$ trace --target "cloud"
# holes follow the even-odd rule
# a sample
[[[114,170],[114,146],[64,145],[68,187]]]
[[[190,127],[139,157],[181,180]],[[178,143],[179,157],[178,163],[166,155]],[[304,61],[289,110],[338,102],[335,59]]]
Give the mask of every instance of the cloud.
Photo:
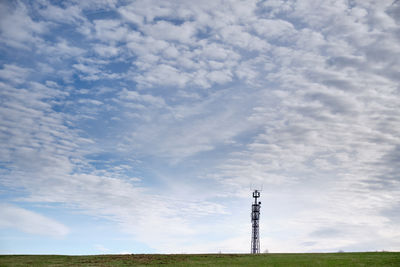
[[[149,25],[143,27],[144,32],[149,36],[168,41],[177,41],[183,43],[193,43],[192,37],[195,33],[195,30],[191,22],[186,22],[178,26],[172,23],[164,21],[158,21],[157,23]]]
[[[115,222],[124,230],[136,236],[140,240],[146,241],[148,235],[141,234],[151,230],[155,236],[163,236],[163,248],[168,252],[166,243],[175,242],[182,242],[184,236],[197,234],[189,228],[189,218],[222,212],[223,207],[218,204],[201,200],[181,203],[180,199],[162,196],[161,192],[149,196],[146,188],[141,186],[137,179],[133,180],[118,169],[109,169],[105,172],[94,169],[85,157],[89,153],[98,153],[98,148],[90,149],[91,140],[80,137],[79,133],[68,127],[69,116],[55,111],[50,103],[57,103],[56,99],[62,99],[69,96],[62,92],[62,87],[53,81],[45,84],[31,82],[26,89],[3,84],[2,99],[7,99],[7,104],[0,110],[2,133],[1,138],[8,142],[2,142],[1,151],[1,163],[8,169],[3,169],[1,182],[2,186],[10,188],[23,188],[24,197],[13,198],[14,201],[23,201],[27,203],[43,202],[48,203],[65,203],[90,215],[102,217]],[[165,104],[162,98],[133,91],[123,90],[120,97],[125,101],[137,101],[163,108]],[[78,99],[76,105],[84,105],[78,110],[83,110],[89,103],[98,107],[102,103],[93,99]],[[177,214],[179,210],[186,212],[185,219],[177,219]],[[164,227],[154,232],[159,222],[163,223]],[[21,225],[29,224],[28,218],[24,217]],[[145,207],[152,203],[155,208],[150,211]],[[154,225],[149,225],[147,218],[153,218]],[[169,232],[173,232],[180,238],[168,236]]]
[[[395,211],[398,207],[399,183],[398,172],[399,144],[399,47],[398,3],[369,1],[358,2],[336,1],[278,1],[207,1],[131,2],[101,1],[28,4],[22,1],[14,5],[4,5],[0,41],[2,46],[0,128],[1,185],[19,192],[9,201],[63,203],[90,216],[105,218],[150,247],[162,252],[191,251],[247,251],[248,226],[248,189],[250,184],[264,185],[263,195],[265,199],[262,243],[272,251],[329,251],[343,249],[375,249],[374,242],[398,249]],[[22,49],[31,49],[30,53],[21,53]]]
[[[96,45],[94,48],[94,49],[100,56],[105,57],[112,57],[117,56],[120,52],[118,48],[113,46],[100,45]]]
[[[64,7],[57,6],[55,5],[48,4],[42,9],[40,9],[40,14],[48,20],[54,21],[60,23],[66,23],[77,24],[82,21],[86,20],[82,13],[82,9],[81,8],[77,6],[71,5]]]
[[[68,227],[54,220],[39,214],[26,209],[21,208],[13,205],[7,204],[1,204],[0,207],[1,211],[0,222],[0,228],[12,228],[17,229],[29,234],[46,235],[53,237],[63,237],[67,235],[69,231]]]
[[[94,23],[95,32],[95,36],[102,41],[114,43],[122,41],[125,39],[128,32],[128,31],[123,25],[122,26],[120,21],[116,20],[95,20]]]
[[[161,107],[165,106],[165,101],[160,97],[156,97],[152,95],[145,94],[141,94],[135,91],[129,91],[125,89],[123,89],[123,90],[120,94],[120,98],[124,100],[131,101],[145,102],[148,105],[153,105],[157,107]]]
[[[203,10],[198,12],[191,9],[194,7],[184,5],[175,6],[168,3],[162,8],[150,11],[145,7],[134,4],[119,9],[125,18],[127,14],[134,15],[134,9],[136,16],[144,17],[140,12],[154,12],[150,19],[144,20],[137,24],[138,28],[128,34],[128,48],[139,57],[135,63],[143,72],[139,75],[135,75],[134,80],[144,87],[164,85],[182,87],[186,85],[192,85],[204,87],[208,87],[215,82],[222,84],[232,81],[232,75],[228,74],[236,63],[239,55],[222,44],[218,38],[209,42],[202,41],[200,36],[197,33],[201,32],[205,26],[204,21],[200,20]],[[238,44],[253,47],[262,46],[256,36],[252,37],[248,44]],[[226,36],[225,39],[230,39],[234,42],[244,42],[245,38],[237,37],[232,38]],[[165,17],[161,17],[167,14],[173,14],[175,12],[177,15],[176,20],[170,20]],[[178,61],[172,61],[168,58],[175,58],[177,53],[180,55]],[[153,23],[152,19],[157,17],[166,18],[158,20]],[[199,17],[199,20],[193,21],[193,17]],[[225,31],[228,36],[228,28],[220,30]],[[219,73],[214,72],[215,67],[219,69]],[[215,60],[214,64],[209,64],[211,60]],[[177,8],[177,12],[171,11]],[[141,34],[136,33],[139,30]]]
[[[7,80],[14,84],[19,84],[23,83],[31,71],[30,69],[21,67],[16,65],[4,64],[3,68],[0,71],[0,78]]]
[[[257,33],[268,40],[271,40],[272,42],[281,41],[288,41],[296,35],[296,30],[293,25],[289,22],[284,20],[276,19],[262,19],[255,21],[253,25],[252,25]]]
[[[144,75],[138,75],[135,80],[139,83],[146,87],[149,87],[164,84],[162,85],[169,86],[175,86],[182,87],[191,79],[186,73],[179,72],[179,70],[172,66],[164,64],[160,64],[156,66],[149,72],[144,73]]]
[[[28,13],[28,7],[21,2],[17,2],[12,5],[3,1],[1,4],[1,19],[0,23],[1,31],[1,42],[5,44],[14,48],[30,49],[30,45],[36,45],[42,43],[42,40],[39,36],[44,33],[45,33],[48,27],[47,23],[43,21],[39,22],[32,20]]]
[[[46,50],[46,54],[47,53],[50,55],[55,56],[59,59],[61,60],[66,58],[75,57],[81,56],[85,51],[84,49],[70,45],[67,40],[63,39],[60,39],[59,41],[53,44],[41,47]]]

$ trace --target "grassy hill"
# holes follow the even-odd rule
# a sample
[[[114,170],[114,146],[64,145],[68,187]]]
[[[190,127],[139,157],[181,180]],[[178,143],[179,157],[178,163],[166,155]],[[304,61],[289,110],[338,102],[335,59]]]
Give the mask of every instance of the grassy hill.
[[[272,266],[276,267],[281,266],[287,267],[294,266],[366,266],[400,266],[400,252],[367,252],[363,253],[325,253],[283,254],[261,254],[257,255],[243,254],[179,254],[171,255],[149,254],[111,255],[75,256],[47,255],[0,255],[0,266]]]

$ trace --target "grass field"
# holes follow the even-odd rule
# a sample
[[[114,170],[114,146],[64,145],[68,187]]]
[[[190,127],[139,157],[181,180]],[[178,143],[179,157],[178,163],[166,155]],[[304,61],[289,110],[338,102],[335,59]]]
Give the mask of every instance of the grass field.
[[[48,255],[0,255],[0,266],[277,266],[311,266],[393,266],[400,267],[400,252],[366,252],[364,253],[330,253],[296,254],[261,254],[257,255],[241,254],[183,254],[171,255],[149,254],[114,255],[74,256]]]

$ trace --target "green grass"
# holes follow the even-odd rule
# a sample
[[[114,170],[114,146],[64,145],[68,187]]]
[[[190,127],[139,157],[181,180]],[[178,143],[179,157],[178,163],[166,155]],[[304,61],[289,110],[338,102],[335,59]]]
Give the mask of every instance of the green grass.
[[[315,253],[293,254],[261,254],[257,255],[241,254],[181,254],[171,255],[149,254],[114,255],[74,256],[48,255],[0,255],[0,266],[277,266],[282,266],[286,267],[295,266],[353,266],[393,266],[400,267],[400,252],[366,252],[364,253]]]

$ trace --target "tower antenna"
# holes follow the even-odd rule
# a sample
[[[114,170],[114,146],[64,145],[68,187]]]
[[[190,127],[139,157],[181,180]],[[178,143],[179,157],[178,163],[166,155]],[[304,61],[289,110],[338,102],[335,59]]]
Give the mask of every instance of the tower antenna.
[[[255,189],[252,195],[254,199],[254,203],[252,205],[252,211],[251,216],[252,228],[251,249],[251,254],[256,254],[260,253],[260,247],[259,228],[259,224],[260,212],[261,202],[258,202],[258,198],[260,197],[260,191],[256,190]]]

